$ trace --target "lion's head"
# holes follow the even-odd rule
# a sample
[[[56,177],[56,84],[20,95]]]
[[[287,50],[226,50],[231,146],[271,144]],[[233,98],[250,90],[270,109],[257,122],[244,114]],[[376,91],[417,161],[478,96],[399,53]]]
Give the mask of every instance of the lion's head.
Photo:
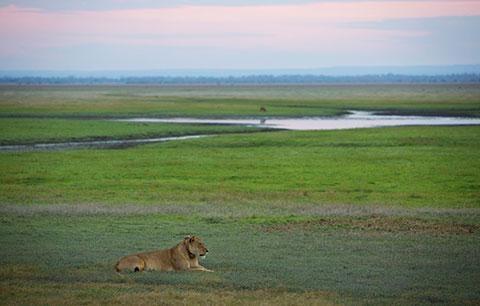
[[[208,251],[208,250],[205,244],[201,238],[196,236],[187,236],[184,238],[184,242],[186,246],[188,252],[194,256],[197,257],[199,256],[204,257]]]

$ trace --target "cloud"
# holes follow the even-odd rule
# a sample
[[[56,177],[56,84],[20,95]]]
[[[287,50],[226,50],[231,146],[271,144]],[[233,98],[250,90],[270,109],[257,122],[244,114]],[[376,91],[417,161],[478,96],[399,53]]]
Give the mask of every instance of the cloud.
[[[50,11],[76,11],[80,10],[99,11],[119,10],[130,9],[149,9],[184,6],[229,6],[233,7],[244,6],[275,6],[288,4],[289,5],[295,5],[313,3],[338,2],[367,2],[370,0],[100,0],[65,1],[51,0],[0,0],[0,7],[13,5],[17,7],[30,8],[35,8]],[[425,1],[423,0],[402,0],[405,1]],[[382,1],[390,1],[388,0],[376,0],[377,2]],[[439,1],[450,1],[448,0],[436,0]]]
[[[473,29],[480,29],[480,16],[470,16],[454,17],[449,16],[445,17],[425,18],[418,18],[395,20],[388,20],[376,22],[364,22],[354,23],[349,26],[359,29],[372,29],[390,31],[400,31],[424,33],[422,36],[405,38],[398,37],[394,40],[390,42],[391,47],[408,52],[415,52],[418,57],[422,57],[424,61],[437,61],[435,62],[450,61],[455,58],[457,63],[474,63],[480,61],[478,50],[480,50],[480,41],[478,38],[478,33]],[[415,48],[408,48],[409,44]]]
[[[23,8],[13,5],[0,8],[0,65],[23,62],[49,66],[61,55],[65,62],[80,63],[77,58],[85,58],[83,54],[89,54],[99,67],[116,60],[120,64],[126,64],[122,57],[145,66],[145,58],[155,58],[154,54],[162,54],[163,59],[156,59],[160,66],[165,62],[181,64],[187,62],[194,67],[208,63],[216,66],[215,59],[222,64],[237,62],[242,65],[259,62],[290,66],[300,63],[307,65],[306,61],[298,61],[298,57],[306,59],[317,65],[334,61],[347,64],[370,60],[374,62],[383,60],[382,54],[401,49],[410,56],[412,64],[421,59],[409,44],[426,39],[435,31],[431,27],[405,26],[415,20],[450,17],[480,16],[480,3],[469,1],[335,1],[298,4],[226,6],[222,5],[190,5],[145,9],[57,11]],[[458,42],[465,34],[448,38]],[[209,61],[202,61],[197,54],[203,54]],[[112,0],[108,2],[132,3],[130,1]],[[459,26],[456,30],[462,32],[469,30]],[[216,56],[208,56],[212,51]],[[144,59],[134,59],[139,55]]]

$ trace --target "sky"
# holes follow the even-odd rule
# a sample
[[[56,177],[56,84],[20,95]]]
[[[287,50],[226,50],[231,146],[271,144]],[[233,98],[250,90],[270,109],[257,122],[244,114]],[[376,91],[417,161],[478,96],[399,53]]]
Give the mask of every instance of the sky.
[[[83,1],[33,0],[0,0],[0,70],[151,70],[174,69],[312,69],[321,67],[350,66],[466,65],[480,63],[480,0],[409,0],[405,1],[375,0],[328,0],[324,1],[258,0],[239,1],[205,0],[190,1],[186,0],[87,0]]]

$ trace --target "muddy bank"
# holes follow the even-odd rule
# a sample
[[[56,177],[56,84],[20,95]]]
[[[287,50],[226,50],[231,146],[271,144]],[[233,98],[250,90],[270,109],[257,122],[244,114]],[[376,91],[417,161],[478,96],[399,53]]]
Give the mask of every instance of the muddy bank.
[[[214,135],[188,135],[190,136],[167,137],[156,138],[138,139],[105,140],[72,142],[56,143],[41,143],[35,144],[13,145],[4,145],[0,146],[0,152],[11,152],[34,151],[41,151],[62,150],[67,149],[90,148],[120,148],[133,146],[141,144],[164,142],[177,140],[195,139]]]

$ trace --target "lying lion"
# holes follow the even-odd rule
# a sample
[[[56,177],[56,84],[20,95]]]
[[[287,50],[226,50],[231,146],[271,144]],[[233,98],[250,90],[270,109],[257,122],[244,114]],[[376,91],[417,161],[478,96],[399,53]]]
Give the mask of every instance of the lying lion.
[[[131,271],[135,272],[147,270],[170,271],[197,271],[214,272],[211,270],[207,269],[199,264],[198,258],[205,256],[208,250],[203,242],[199,237],[192,236],[188,236],[175,246],[169,249],[135,254],[126,256],[120,259],[114,268],[118,271],[116,272],[127,271]]]

